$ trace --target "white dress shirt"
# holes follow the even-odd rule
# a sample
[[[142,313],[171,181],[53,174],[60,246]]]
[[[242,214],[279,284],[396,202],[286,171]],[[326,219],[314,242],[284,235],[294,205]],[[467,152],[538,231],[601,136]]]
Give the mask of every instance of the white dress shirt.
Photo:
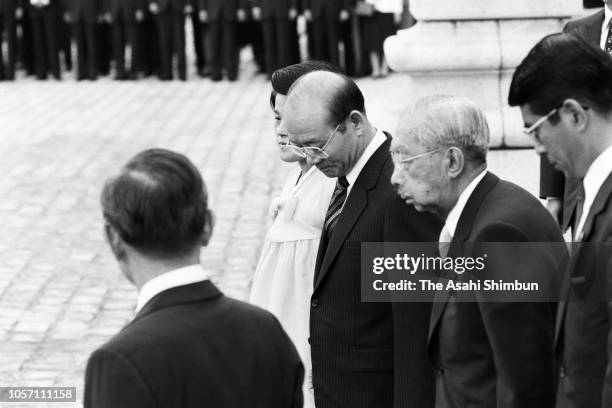
[[[139,294],[136,312],[139,312],[153,297],[162,292],[169,289],[194,283],[210,279],[208,274],[199,263],[167,272],[152,279],[145,283],[141,289]]]
[[[477,186],[482,180],[488,171],[485,169],[469,183],[461,193],[456,203],[447,216],[443,229],[440,236],[439,242],[449,242],[454,237],[459,220],[467,202]]]
[[[349,186],[347,190],[347,199],[353,186],[362,170],[365,166],[368,161],[380,146],[384,144],[387,138],[383,131],[377,130],[374,137],[366,148],[361,156],[350,171],[345,177],[349,183]]]
[[[604,9],[605,10],[604,19],[602,26],[600,40],[600,48],[605,51],[605,46],[608,34],[609,28],[610,19],[612,19],[612,11],[609,7],[605,6]]]
[[[575,233],[573,237],[580,237],[583,228],[595,198],[608,176],[612,173],[612,146],[610,146],[596,158],[590,166],[583,180],[583,184],[585,193],[585,199],[581,218]]]

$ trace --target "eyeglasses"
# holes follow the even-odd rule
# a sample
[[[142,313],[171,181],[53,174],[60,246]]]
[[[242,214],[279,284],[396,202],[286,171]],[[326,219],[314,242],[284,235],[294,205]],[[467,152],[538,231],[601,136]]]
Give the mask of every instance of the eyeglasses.
[[[399,165],[401,169],[406,169],[404,165],[405,164],[413,161],[419,158],[425,157],[438,152],[442,150],[443,149],[439,148],[434,150],[429,151],[419,154],[402,159],[397,159],[400,153],[398,152],[392,152],[392,158],[395,163]]]
[[[327,142],[321,147],[309,146],[297,146],[289,142],[283,146],[285,148],[302,157],[308,157],[311,159],[325,159],[329,158],[329,154],[324,151],[328,146],[332,140],[334,136],[338,131],[340,126],[344,121],[343,119],[330,133],[327,138]]]
[[[522,131],[527,135],[532,137],[537,143],[541,143],[537,130],[543,123],[557,113],[558,113],[558,108],[556,108],[552,110],[546,115],[537,120],[533,125],[528,128],[527,128]]]

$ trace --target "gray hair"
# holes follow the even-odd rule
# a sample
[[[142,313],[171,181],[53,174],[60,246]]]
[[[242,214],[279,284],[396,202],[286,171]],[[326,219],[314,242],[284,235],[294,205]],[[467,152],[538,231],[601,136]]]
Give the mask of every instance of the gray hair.
[[[485,163],[490,141],[490,130],[485,116],[481,109],[468,98],[443,95],[434,95],[420,98],[414,101],[401,115],[399,127],[406,129],[408,133],[415,134],[417,141],[429,150],[451,147],[458,147],[463,151],[468,161],[480,164]]]

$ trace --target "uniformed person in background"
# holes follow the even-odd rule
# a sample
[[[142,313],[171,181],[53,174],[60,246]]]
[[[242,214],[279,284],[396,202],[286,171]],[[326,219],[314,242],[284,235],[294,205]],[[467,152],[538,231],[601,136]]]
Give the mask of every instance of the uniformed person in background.
[[[61,80],[58,43],[58,23],[60,20],[60,7],[59,0],[27,0],[27,14],[30,21],[32,33],[32,41],[34,52],[34,65],[37,79],[42,80],[47,78],[48,72],[52,74],[55,79]]]
[[[144,0],[105,0],[105,7],[106,19],[110,21],[112,33],[112,47],[116,70],[115,75],[116,80],[136,79],[139,71],[143,69],[142,55],[143,51],[139,39],[139,28],[145,17],[145,10],[146,4]],[[128,45],[131,51],[131,61],[129,71],[129,75],[126,66],[125,53]]]
[[[96,80],[98,75],[98,65],[97,54],[98,50],[97,37],[97,26],[103,10],[101,0],[64,0],[64,20],[72,26],[73,36],[76,44],[77,52],[77,65],[76,76],[77,80]]]

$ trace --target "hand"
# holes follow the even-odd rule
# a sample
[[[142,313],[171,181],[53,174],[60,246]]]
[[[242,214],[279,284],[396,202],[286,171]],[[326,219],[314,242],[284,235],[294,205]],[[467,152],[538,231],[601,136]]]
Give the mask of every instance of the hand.
[[[208,21],[208,14],[206,10],[200,10],[199,13],[199,18],[200,22],[205,23]]]
[[[312,14],[311,10],[304,10],[304,16],[308,22],[312,21]]]
[[[394,21],[396,25],[399,25],[401,23],[402,19],[402,13],[398,13],[394,14]]]
[[[65,12],[63,16],[63,18],[64,22],[69,23],[71,23],[71,16],[69,12]]]
[[[341,10],[340,15],[340,21],[343,22],[347,21],[350,17],[350,15],[348,11],[346,10]]]
[[[154,2],[149,4],[149,11],[153,14],[158,14],[159,10],[159,5],[156,3]]]
[[[256,21],[260,21],[261,19],[261,17],[262,11],[260,7],[253,7],[252,10],[253,19]]]
[[[112,16],[110,12],[106,12],[108,13],[104,13],[102,16],[103,21],[109,24],[113,23],[112,22]]]
[[[563,222],[560,217],[563,205],[562,199],[554,197],[547,197],[546,207],[548,211],[559,225]]]
[[[138,22],[142,22],[144,19],[144,11],[139,9],[135,11],[135,20]]]
[[[237,12],[237,20],[240,22],[244,22],[246,19],[246,13],[244,9],[238,9]]]
[[[189,4],[187,4],[186,6],[185,4],[184,13],[187,15],[189,15],[193,13],[193,6]]]
[[[293,8],[292,7],[289,11],[289,19],[291,20],[295,20],[297,18],[298,14],[298,13],[297,9]]]
[[[15,17],[18,21],[19,20],[23,18],[23,8],[19,7],[15,9]]]

